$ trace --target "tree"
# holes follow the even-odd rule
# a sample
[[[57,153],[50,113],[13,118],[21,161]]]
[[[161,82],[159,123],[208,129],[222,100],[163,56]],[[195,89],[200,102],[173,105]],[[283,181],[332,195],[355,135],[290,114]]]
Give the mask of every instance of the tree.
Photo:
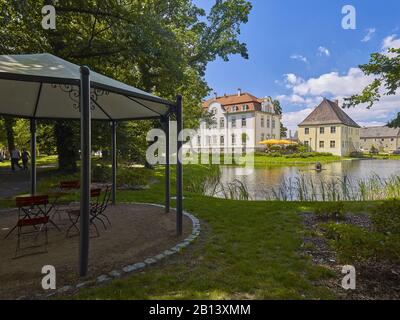
[[[201,102],[210,90],[203,77],[208,63],[219,57],[227,61],[230,54],[239,54],[244,58],[248,57],[246,46],[237,40],[241,24],[246,23],[252,6],[248,0],[216,0],[208,15],[190,0],[89,0],[39,1],[35,0],[15,1],[0,0],[0,54],[14,54],[38,52],[49,52],[75,63],[88,65],[94,70],[173,101],[177,92],[182,93],[184,100],[184,120],[185,126],[195,127],[203,114]],[[75,124],[59,121],[54,124],[60,168],[76,161],[79,155],[75,144],[80,141],[76,131]],[[44,4],[54,4],[57,12],[57,30],[43,30],[41,26],[41,9]],[[148,122],[141,126],[142,134],[155,123]],[[143,146],[131,146],[141,152]],[[119,133],[128,127],[121,126]],[[68,169],[76,169],[76,165],[72,165]],[[100,134],[109,136],[107,131]]]
[[[282,115],[282,108],[279,100],[273,100],[273,106],[275,111],[278,115]]]
[[[15,119],[11,118],[13,117],[8,117],[4,116],[4,125],[6,133],[7,143],[7,147],[10,154],[15,148],[14,131]]]
[[[368,64],[361,65],[360,68],[367,76],[371,75],[375,78],[372,83],[365,88],[361,93],[345,99],[344,107],[353,107],[364,103],[368,104],[367,109],[371,108],[375,103],[381,99],[382,91],[384,95],[395,95],[400,85],[400,49],[390,48],[386,54],[378,53],[371,54],[371,58]],[[395,120],[390,122],[388,126],[395,127],[400,127],[400,112]]]
[[[287,137],[287,133],[288,129],[285,127],[284,126],[282,122],[280,125],[280,134],[282,138],[286,138]]]

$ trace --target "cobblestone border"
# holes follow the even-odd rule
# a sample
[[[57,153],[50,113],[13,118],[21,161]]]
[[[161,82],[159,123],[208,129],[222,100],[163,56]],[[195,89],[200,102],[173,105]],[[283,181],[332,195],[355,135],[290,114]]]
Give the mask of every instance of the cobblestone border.
[[[141,262],[124,266],[120,269],[113,270],[106,274],[99,275],[95,280],[89,280],[73,285],[68,285],[60,288],[48,294],[37,294],[34,298],[50,298],[57,295],[68,294],[76,294],[80,289],[95,285],[100,285],[119,278],[125,275],[142,270],[147,267],[155,264],[162,260],[167,258],[181,251],[192,243],[195,239],[199,237],[201,230],[200,220],[193,215],[185,211],[182,213],[192,221],[192,231],[190,235],[182,241],[173,247],[162,252],[152,257],[150,257]],[[165,208],[165,206],[156,204],[146,203],[121,203],[118,204],[137,205],[144,205],[153,206],[161,208]],[[18,300],[26,298],[21,296]],[[176,210],[175,208],[171,208],[171,210]]]

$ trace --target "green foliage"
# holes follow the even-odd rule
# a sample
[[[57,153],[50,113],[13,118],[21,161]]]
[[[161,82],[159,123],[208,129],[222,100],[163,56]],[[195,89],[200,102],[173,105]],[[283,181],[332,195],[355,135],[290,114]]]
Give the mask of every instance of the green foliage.
[[[315,208],[314,213],[318,218],[319,219],[325,221],[332,220],[336,221],[343,220],[345,219],[344,202],[337,202],[335,203],[325,203],[317,204],[319,205]]]
[[[360,94],[351,96],[350,98],[345,99],[345,107],[353,107],[360,104],[368,103],[368,108],[371,108],[375,103],[381,99],[381,88],[384,87],[385,91],[384,95],[395,95],[400,85],[400,48],[391,48],[385,53],[373,53],[368,64],[361,65],[360,67],[364,74],[368,76],[374,75],[377,78],[363,90]],[[389,125],[393,127],[400,127],[400,112],[396,118]]]
[[[108,0],[84,0],[46,1],[55,5],[57,14],[57,29],[52,31],[44,30],[41,25],[43,1],[30,0],[20,1],[0,0],[0,54],[15,54],[48,52],[75,63],[88,65],[91,69],[167,99],[174,101],[177,93],[183,94],[185,127],[195,128],[203,114],[200,102],[211,91],[203,77],[208,63],[218,58],[228,60],[230,55],[236,54],[248,59],[246,45],[238,40],[241,25],[246,23],[252,6],[249,1],[241,0],[216,1],[208,14],[191,0],[126,0],[122,1]],[[75,162],[78,158],[79,124],[56,122],[54,130],[56,139],[48,139],[48,145],[56,143],[60,167],[68,172],[76,170]],[[159,127],[159,123],[150,121],[142,124],[123,124],[118,129],[120,137],[127,137],[119,140],[119,155],[144,164],[144,151],[147,146],[145,136],[148,130],[154,126]],[[93,124],[94,149],[108,151],[110,138],[107,124]],[[44,140],[50,131],[47,127],[43,134]],[[45,152],[54,152],[54,144]]]
[[[379,232],[389,235],[400,235],[400,200],[393,200],[391,201],[386,201],[379,205],[375,207],[371,214],[371,219],[373,223],[375,229]]]
[[[326,237],[331,240],[331,244],[335,251],[337,252],[339,260],[343,263],[351,264],[353,263],[369,261],[387,261],[396,263],[400,261],[400,235],[391,235],[389,236],[379,232],[370,231],[360,227],[346,224],[341,224],[331,223],[325,225]]]
[[[354,151],[350,153],[350,157],[353,158],[364,158],[364,156],[363,152],[358,151]]]
[[[373,145],[372,145],[369,151],[371,155],[372,154],[379,154],[379,150]]]
[[[153,174],[152,170],[143,168],[133,167],[126,166],[120,165],[117,171],[117,187],[123,189],[134,189],[148,186],[148,185]],[[92,177],[93,181],[97,182],[106,183],[111,183],[112,179],[112,171],[111,166],[100,162],[92,167]]]

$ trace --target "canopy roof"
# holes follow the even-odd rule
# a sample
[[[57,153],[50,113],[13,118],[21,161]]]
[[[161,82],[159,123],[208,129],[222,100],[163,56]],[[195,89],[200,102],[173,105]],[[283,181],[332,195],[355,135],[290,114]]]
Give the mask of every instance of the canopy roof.
[[[50,54],[32,54],[30,55],[6,55],[0,56],[0,114],[18,117],[41,119],[80,119],[79,104],[80,66],[74,64]],[[174,104],[158,97],[95,72],[91,71],[90,76],[91,81],[92,119],[103,120],[126,120],[159,118],[169,113],[171,108]]]

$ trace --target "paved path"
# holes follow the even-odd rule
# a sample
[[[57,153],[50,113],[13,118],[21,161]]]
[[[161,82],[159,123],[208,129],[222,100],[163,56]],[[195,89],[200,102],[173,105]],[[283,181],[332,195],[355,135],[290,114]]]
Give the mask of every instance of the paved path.
[[[22,171],[18,169],[14,172],[9,168],[0,168],[0,199],[5,199],[14,197],[18,194],[29,193],[30,189],[30,171]],[[50,166],[45,167],[40,167],[36,170],[38,170],[38,176],[44,169],[48,169]],[[40,177],[37,178],[40,180]]]
[[[30,179],[30,175],[29,171],[17,171],[13,172],[8,168],[0,168],[0,198],[9,198],[13,197],[18,194],[24,193],[29,191]]]

